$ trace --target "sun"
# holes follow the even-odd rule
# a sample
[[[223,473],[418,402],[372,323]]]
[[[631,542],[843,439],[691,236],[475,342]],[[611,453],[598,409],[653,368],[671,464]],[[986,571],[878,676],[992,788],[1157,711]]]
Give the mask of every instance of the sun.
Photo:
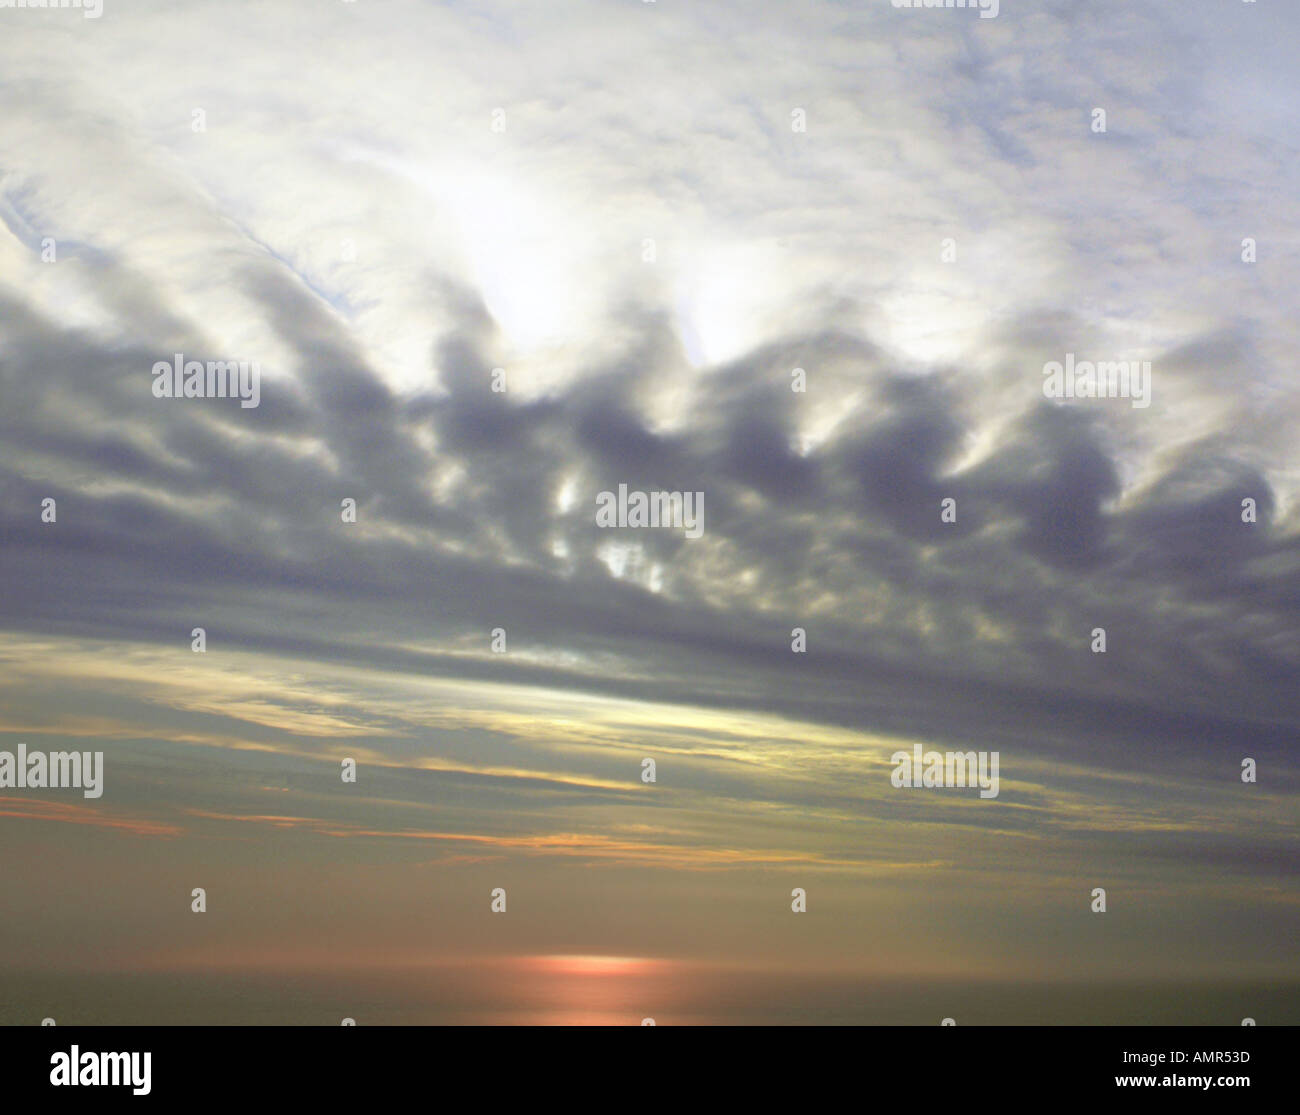
[[[616,976],[647,972],[660,962],[650,958],[606,955],[546,955],[529,958],[531,967],[536,970],[574,975],[597,976]]]

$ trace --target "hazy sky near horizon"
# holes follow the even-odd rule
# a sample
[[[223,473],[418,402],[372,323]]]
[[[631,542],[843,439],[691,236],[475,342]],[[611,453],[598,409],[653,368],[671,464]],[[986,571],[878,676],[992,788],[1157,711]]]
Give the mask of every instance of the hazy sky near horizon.
[[[0,790],[0,957],[23,968],[370,966],[473,956],[610,955],[861,973],[1081,978],[1298,976],[1300,727],[1300,206],[1299,8],[1282,3],[1003,1],[997,18],[873,2],[211,3],[106,0],[99,20],[71,10],[0,9],[0,743],[106,752],[105,795]],[[914,746],[1000,752],[999,797],[890,786],[891,754]],[[174,356],[258,362],[261,403],[153,397],[151,367]],[[595,496],[618,487],[703,493],[703,532],[598,528]],[[1151,361],[1151,401],[1043,398],[1043,366],[1066,359]],[[209,912],[190,913],[191,888],[207,888]],[[791,888],[807,888],[808,914],[791,914]],[[492,888],[507,888],[508,913],[489,912]]]

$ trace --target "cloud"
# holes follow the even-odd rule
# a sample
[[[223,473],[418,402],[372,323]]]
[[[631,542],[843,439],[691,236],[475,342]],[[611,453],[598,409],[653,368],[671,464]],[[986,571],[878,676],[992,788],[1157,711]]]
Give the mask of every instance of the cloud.
[[[508,5],[132,5],[86,27],[32,21],[0,40],[0,89],[21,112],[0,119],[0,648],[22,683],[5,686],[8,731],[118,737],[133,805],[146,802],[147,771],[165,770],[177,814],[378,838],[409,836],[646,865],[811,863],[853,871],[956,862],[944,833],[959,828],[1004,866],[1003,840],[1052,843],[1041,870],[1061,872],[1098,829],[1169,863],[1194,846],[1201,863],[1273,877],[1292,838],[1278,803],[1300,788],[1293,744],[1300,721],[1297,312],[1286,239],[1297,218],[1295,168],[1279,155],[1297,113],[1285,42],[1297,13],[1041,3],[982,22],[870,4],[768,4],[763,13],[576,1],[557,13]],[[1001,750],[1015,788],[989,809],[912,803],[870,789],[899,740]],[[1152,402],[1044,399],[1042,366],[1065,357],[1152,361]],[[595,494],[618,487],[705,493],[705,534],[597,528]],[[150,367],[173,357],[257,360],[262,403],[151,397]],[[369,759],[382,788],[329,811],[325,768],[352,751]],[[638,796],[637,763],[655,748],[682,764],[670,806]],[[253,801],[276,762],[297,772],[282,823]],[[172,765],[160,738],[206,769],[235,770],[218,790]],[[633,809],[664,825],[660,840],[609,833]],[[925,825],[925,849],[899,853],[891,825]],[[1246,755],[1269,773],[1246,803],[1237,770]],[[838,825],[866,834],[860,852],[830,846]],[[1269,96],[1229,80],[1246,58]],[[143,59],[185,58],[184,80]],[[789,825],[790,853],[773,852],[775,822]],[[193,627],[208,631],[204,660],[187,649]],[[77,714],[57,706],[61,685],[76,688]],[[808,654],[790,653],[792,628],[807,629]],[[1244,237],[1258,239],[1259,263],[1241,262]],[[490,652],[493,628],[506,628],[509,652]]]

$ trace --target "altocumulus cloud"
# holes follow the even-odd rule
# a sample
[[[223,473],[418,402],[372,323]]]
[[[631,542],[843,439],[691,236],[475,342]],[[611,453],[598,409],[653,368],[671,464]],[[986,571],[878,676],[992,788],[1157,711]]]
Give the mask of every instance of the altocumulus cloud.
[[[57,22],[56,13],[0,12],[0,617],[8,655],[37,685],[55,687],[61,669],[40,664],[80,663],[94,704],[116,687],[139,740],[193,733],[197,744],[250,743],[310,757],[313,748],[275,734],[365,740],[397,772],[421,769],[464,781],[460,816],[472,852],[522,846],[546,852],[546,839],[503,831],[502,801],[523,809],[534,785],[608,804],[624,766],[604,758],[596,733],[554,747],[514,719],[536,710],[542,692],[571,694],[575,719],[601,724],[602,700],[660,711],[664,734],[695,766],[699,794],[897,821],[914,816],[912,801],[846,789],[840,776],[885,780],[887,768],[845,758],[855,739],[884,756],[897,738],[1002,750],[1005,787],[997,809],[952,809],[945,822],[1023,832],[1081,824],[1098,779],[1128,787],[1097,822],[1174,860],[1187,850],[1161,824],[1186,827],[1205,860],[1285,873],[1286,825],[1260,834],[1178,818],[1159,809],[1210,801],[1244,754],[1271,768],[1265,801],[1300,790],[1296,162],[1283,154],[1300,102],[1281,43],[1300,30],[1300,12],[1237,5],[1006,4],[994,21],[883,4],[107,4],[102,20]],[[153,399],[150,368],[176,354],[258,361],[261,404]],[[1081,360],[1150,360],[1150,407],[1044,398],[1042,367],[1075,353]],[[601,529],[593,521],[597,493],[630,488],[707,493],[704,534]],[[696,864],[686,845],[720,845],[698,811],[680,828],[681,851],[647,851],[638,835],[578,839],[565,854]],[[166,662],[194,625],[234,659],[224,697],[200,708],[205,682]],[[178,776],[178,809],[215,824],[247,800],[212,801]],[[363,815],[299,814],[310,831],[391,832]],[[706,754],[680,709],[738,734]],[[437,711],[423,684],[480,695],[457,714]],[[140,673],[118,676],[104,660],[106,644],[141,658]],[[657,714],[609,720],[610,735],[647,733]],[[510,652],[492,655],[486,633],[507,628]],[[169,678],[169,699],[149,697],[141,679]],[[741,841],[772,862],[755,824]],[[809,651],[790,654],[790,631],[805,627]],[[58,502],[57,528],[39,519],[41,500]],[[410,832],[445,831],[421,821],[413,792]],[[335,697],[305,696],[303,671]],[[357,522],[340,522],[340,500],[355,499]],[[1242,239],[1257,240],[1258,263],[1242,262]],[[1092,109],[1107,109],[1107,132],[1090,129]]]

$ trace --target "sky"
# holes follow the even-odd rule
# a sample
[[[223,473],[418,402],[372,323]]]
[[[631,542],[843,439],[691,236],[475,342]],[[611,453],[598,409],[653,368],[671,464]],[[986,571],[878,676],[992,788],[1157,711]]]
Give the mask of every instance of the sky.
[[[105,753],[102,797],[67,788],[0,787],[1,1020],[288,1021],[772,1022],[1107,1021],[1158,1016],[1160,1021],[1300,1021],[1300,760],[1300,294],[1300,102],[1294,64],[1300,9],[1282,2],[1003,0],[997,14],[828,0],[214,3],[104,0],[101,10],[0,8],[0,748]],[[895,753],[915,748],[999,754],[999,794],[894,785]],[[175,359],[256,363],[259,400],[156,397],[154,367]],[[1150,363],[1149,398],[1047,398],[1044,368],[1070,360]],[[599,495],[620,488],[701,494],[702,530],[599,525]]]

